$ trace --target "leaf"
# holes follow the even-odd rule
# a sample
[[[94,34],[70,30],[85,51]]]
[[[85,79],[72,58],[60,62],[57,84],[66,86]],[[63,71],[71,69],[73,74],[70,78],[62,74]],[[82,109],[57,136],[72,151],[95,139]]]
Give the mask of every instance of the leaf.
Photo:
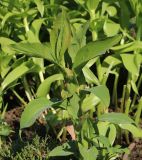
[[[88,22],[86,23],[82,23],[84,24],[77,23],[73,24],[72,31],[73,36],[71,40],[71,44],[68,49],[69,54],[72,60],[73,63],[74,61],[74,59],[79,49],[86,45],[86,33],[89,27],[89,23]]]
[[[29,70],[35,71],[33,70],[37,68],[35,67],[39,67],[33,63],[31,62],[33,61],[27,61],[29,62],[24,62],[24,63],[17,67],[13,70],[7,75],[2,83],[2,89],[4,89],[10,84],[25,74],[29,72],[31,71]]]
[[[39,97],[46,97],[50,90],[50,87],[52,83],[58,80],[63,80],[64,78],[62,74],[56,74],[54,75],[53,75],[45,79],[39,86],[36,94],[38,98]]]
[[[116,137],[116,129],[115,125],[108,122],[103,122],[99,121],[97,124],[97,128],[99,132],[99,135],[106,137],[108,137],[108,139],[111,145],[113,145],[114,142]]]
[[[90,11],[93,10],[95,11],[99,4],[100,0],[87,0],[86,4],[88,8]]]
[[[56,57],[56,58],[58,62],[59,63],[63,64],[64,62],[64,54],[67,49],[69,46],[71,42],[71,30],[69,21],[67,17],[67,15],[65,11],[63,11],[61,15],[60,13],[54,22],[53,28],[50,33],[50,41],[53,52],[55,54],[54,57]]]
[[[134,137],[141,138],[142,136],[142,129],[139,128],[132,124],[119,124],[119,126],[123,129],[127,130],[132,133]]]
[[[72,150],[72,146],[68,143],[64,143],[62,146],[58,146],[53,149],[49,154],[49,157],[63,156],[68,156],[73,154]]]
[[[123,28],[129,27],[130,22],[129,21],[132,10],[130,8],[128,4],[129,2],[126,0],[120,1],[122,0],[118,1],[120,5],[120,23]]]
[[[1,123],[0,128],[0,136],[8,136],[11,132],[12,131],[10,127],[7,125],[2,125]]]
[[[104,39],[106,40],[101,41],[97,41],[88,43],[87,45],[83,47],[78,51],[74,61],[73,68],[77,74],[78,73],[79,73],[84,65],[91,59],[92,59],[100,55],[105,54],[106,50],[110,49],[113,46],[119,42],[121,38],[121,36],[115,36],[115,37]]]
[[[16,52],[12,51],[9,47],[6,46],[13,44],[17,43],[16,42],[8,38],[4,37],[0,37],[0,42],[2,50],[6,53],[10,54],[14,54]]]
[[[108,138],[111,145],[112,147],[113,145],[117,135],[117,131],[115,125],[114,124],[110,124],[109,127],[109,133]]]
[[[114,17],[117,13],[117,11],[115,7],[113,6],[108,6],[106,10],[108,12],[109,16]]]
[[[100,99],[93,94],[89,94],[91,95],[87,95],[86,97],[83,101],[81,107],[83,112],[86,112],[93,109],[94,110],[95,110],[95,106],[100,102]]]
[[[98,118],[100,122],[101,121],[105,121],[115,124],[119,124],[117,125],[122,124],[135,124],[135,122],[130,118],[126,115],[122,113],[106,113],[102,115]]]
[[[83,160],[93,160],[97,158],[98,152],[97,148],[94,146],[89,149],[88,149],[81,144],[79,143],[78,145],[80,153],[83,158]]]
[[[94,94],[101,100],[102,104],[106,107],[108,107],[110,103],[110,97],[108,88],[104,85],[100,85],[100,86],[93,87],[89,89],[85,89],[88,91]]]
[[[100,85],[100,82],[99,81],[93,72],[86,66],[84,66],[82,70],[85,78],[87,82],[87,83],[92,84]]]
[[[33,43],[32,43],[19,43],[11,45],[10,44],[10,48],[16,51],[17,52],[22,53],[28,56],[39,57],[37,58],[42,58],[46,59],[50,61],[53,61],[52,53],[50,44]]]
[[[39,34],[41,26],[44,21],[44,19],[37,19],[33,21],[29,31],[27,33],[28,42],[32,43],[36,43],[40,42],[39,38]]]
[[[107,37],[111,37],[114,36],[119,32],[120,26],[119,24],[109,21],[106,21],[104,24],[104,28],[103,26],[104,31],[107,36]]]
[[[135,59],[135,55],[133,54],[121,54],[122,60],[125,67],[129,72],[135,75],[135,74],[138,75],[139,75],[139,66],[137,66]]]
[[[31,126],[32,125],[33,125],[36,120],[45,109],[46,111],[46,109],[51,107],[51,106],[56,103],[54,103],[47,99],[48,98],[40,97],[42,98],[35,99],[28,103],[23,112],[21,117],[20,124],[20,129],[26,128]]]
[[[79,99],[80,100],[78,95],[76,94],[75,93],[71,99],[70,98],[70,103],[67,107],[67,112],[68,110],[69,115],[71,115],[73,119],[76,119],[74,120],[78,119],[79,103]]]
[[[131,84],[133,91],[137,94],[138,94],[138,90],[136,84],[133,80],[131,80]]]
[[[42,0],[34,0],[34,1],[37,6],[38,10],[40,13],[43,18],[44,10],[44,4]]]

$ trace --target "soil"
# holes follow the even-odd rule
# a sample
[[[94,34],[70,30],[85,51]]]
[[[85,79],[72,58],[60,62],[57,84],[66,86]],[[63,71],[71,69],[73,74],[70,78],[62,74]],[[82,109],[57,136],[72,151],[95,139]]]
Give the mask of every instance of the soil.
[[[10,137],[12,140],[16,140],[18,137],[19,136],[20,122],[21,115],[24,109],[24,107],[18,107],[14,108],[6,112],[5,116],[5,120],[10,126],[14,132],[12,133],[11,133]],[[26,139],[24,140],[28,140],[32,139],[37,133],[40,136],[45,137],[46,133],[45,127],[44,125],[40,123],[37,123],[35,124],[31,127],[23,130],[22,133],[22,138]]]
[[[142,160],[142,139],[137,139],[133,142],[135,143],[135,147],[133,148],[129,157],[131,157],[128,159],[133,160]]]
[[[13,140],[17,138],[18,136],[18,134],[20,126],[20,119],[23,109],[23,107],[19,107],[12,109],[6,112],[5,116],[5,120],[11,127],[15,132],[14,133],[13,132],[11,136]],[[134,142],[130,143],[133,145],[130,145],[130,149],[131,151],[130,155],[127,155],[123,156],[123,160],[142,160],[142,139],[135,139]],[[46,134],[45,127],[40,124],[37,124],[29,128],[24,130],[23,133],[24,136],[26,140],[31,139],[35,133],[36,135],[38,131],[39,134],[43,133],[42,134],[41,136],[44,137],[44,134]],[[42,129],[42,133],[41,131]]]

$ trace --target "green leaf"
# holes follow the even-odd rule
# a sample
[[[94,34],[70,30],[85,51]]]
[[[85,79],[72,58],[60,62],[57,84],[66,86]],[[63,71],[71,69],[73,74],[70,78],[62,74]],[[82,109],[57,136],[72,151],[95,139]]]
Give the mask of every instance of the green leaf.
[[[10,54],[14,54],[15,52],[11,50],[8,46],[9,45],[17,43],[16,42],[8,38],[4,37],[0,37],[0,42],[2,50],[6,53]]]
[[[53,149],[49,154],[49,157],[64,156],[68,156],[73,154],[74,153],[70,150],[73,149],[71,147],[68,143],[64,143],[62,146],[58,146]]]
[[[38,98],[39,97],[46,97],[50,90],[50,87],[52,83],[58,80],[63,80],[64,78],[62,74],[56,74],[54,75],[53,75],[45,79],[39,86],[36,94]]]
[[[86,112],[93,109],[94,110],[95,110],[95,106],[100,102],[100,99],[93,94],[89,94],[91,95],[87,95],[83,101],[81,107],[83,112]]]
[[[20,122],[20,129],[26,128],[31,126],[32,125],[33,125],[36,120],[41,114],[44,111],[48,108],[50,108],[54,103],[47,99],[48,98],[40,97],[42,98],[35,99],[28,103],[28,104],[25,108],[22,114]]]
[[[84,66],[82,70],[87,83],[92,84],[100,85],[100,83],[98,79],[92,71],[86,66]]]
[[[24,63],[17,67],[13,70],[7,75],[2,83],[2,89],[4,89],[10,84],[25,74],[31,71],[31,70],[33,71],[37,71],[34,69],[40,69],[36,67],[39,67],[32,62],[33,61],[27,61],[29,62],[24,62]]]
[[[123,129],[127,130],[132,133],[134,137],[141,138],[142,136],[142,129],[139,128],[132,124],[119,124],[119,126]]]
[[[131,80],[131,84],[133,91],[137,94],[138,94],[138,90],[136,84],[133,80]]]
[[[78,119],[79,103],[79,99],[80,100],[78,95],[76,94],[74,94],[72,98],[70,100],[70,104],[71,105],[67,106],[67,110],[69,114],[70,115],[74,118],[72,119]]]
[[[117,135],[117,131],[115,125],[114,124],[110,124],[109,127],[109,133],[108,138],[111,145],[113,145]]]
[[[122,124],[134,124],[135,122],[130,118],[126,115],[122,113],[108,113],[104,114],[99,117],[99,121],[105,121],[115,124],[119,124],[117,125]]]
[[[106,10],[108,12],[109,16],[114,17],[117,13],[117,11],[115,7],[113,6],[108,6]]]
[[[52,53],[50,44],[33,43],[18,43],[16,44],[10,45],[10,48],[14,50],[20,54],[21,53],[26,54],[24,55],[31,56],[41,58],[48,59],[46,60],[53,61]]]
[[[77,54],[74,61],[73,68],[77,74],[78,73],[79,73],[84,65],[91,59],[92,59],[100,55],[105,54],[106,50],[110,49],[113,46],[119,42],[121,38],[121,36],[115,36],[115,37],[104,39],[106,40],[101,41],[97,41],[88,43],[88,44],[80,49]]]
[[[79,143],[78,145],[80,153],[83,158],[83,160],[93,160],[97,158],[98,152],[97,148],[94,146],[89,149],[88,149]]]
[[[119,14],[120,18],[120,23],[123,28],[129,27],[130,23],[130,20],[129,22],[132,10],[130,8],[128,4],[129,2],[126,0],[120,1],[122,0],[118,1],[120,5],[120,16]]]
[[[67,17],[67,15],[65,11],[63,11],[61,15],[60,13],[57,18],[54,22],[53,28],[50,33],[50,41],[53,52],[55,54],[54,57],[56,57],[56,58],[58,62],[59,63],[63,65],[64,65],[64,54],[65,52],[69,46],[71,42],[71,30],[69,21]]]
[[[100,0],[87,0],[86,4],[88,8],[91,12],[92,9],[93,11],[96,10],[97,6],[98,7]]]
[[[34,0],[34,1],[37,6],[38,10],[40,13],[43,18],[44,10],[44,4],[42,0]]]
[[[139,67],[136,62],[135,55],[133,54],[121,54],[122,60],[124,65],[129,72],[135,75],[139,75]]]
[[[116,35],[119,31],[120,27],[120,25],[111,21],[105,21],[104,26],[103,28],[105,33],[107,36],[107,37],[111,37]]]
[[[29,31],[27,33],[28,42],[32,43],[36,43],[40,42],[39,38],[39,34],[41,26],[44,21],[44,19],[37,19],[33,21]]]
[[[109,91],[107,87],[103,85],[101,85],[99,86],[93,87],[89,89],[85,89],[88,91],[94,94],[101,100],[102,104],[106,107],[108,107],[110,103],[110,98]]]
[[[8,136],[11,132],[12,131],[10,127],[7,125],[2,125],[1,123],[0,128],[0,136]]]

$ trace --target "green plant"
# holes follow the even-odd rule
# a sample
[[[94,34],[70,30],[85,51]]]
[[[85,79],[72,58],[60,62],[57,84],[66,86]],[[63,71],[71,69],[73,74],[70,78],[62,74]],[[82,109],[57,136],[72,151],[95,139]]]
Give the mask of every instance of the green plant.
[[[97,0],[75,0],[74,2],[68,1],[33,1],[15,1],[11,8],[11,13],[1,16],[2,24],[1,28],[6,35],[0,38],[1,50],[1,59],[6,58],[6,62],[2,62],[1,77],[1,89],[2,97],[10,88],[16,96],[25,107],[20,123],[20,129],[30,127],[41,115],[46,123],[47,134],[51,130],[62,145],[58,146],[52,150],[48,157],[72,155],[80,159],[109,159],[113,159],[121,156],[126,150],[116,145],[118,140],[124,135],[127,143],[130,144],[130,132],[135,137],[141,137],[141,130],[138,126],[141,118],[141,93],[140,91],[142,82],[141,69],[142,60],[141,51],[141,1],[135,1],[131,0],[127,1]],[[25,92],[26,100],[18,93],[15,86],[22,83],[22,87]],[[5,6],[4,10],[7,10],[9,0],[1,4]],[[19,32],[15,33],[10,27],[12,24]],[[21,6],[23,14],[18,10],[17,6]],[[7,31],[5,27],[9,27],[9,35]],[[124,78],[122,72],[126,72]],[[126,82],[120,82],[122,78]],[[114,112],[109,114],[110,109]],[[45,38],[43,35],[44,31],[46,34]],[[76,151],[72,150],[74,145]]]

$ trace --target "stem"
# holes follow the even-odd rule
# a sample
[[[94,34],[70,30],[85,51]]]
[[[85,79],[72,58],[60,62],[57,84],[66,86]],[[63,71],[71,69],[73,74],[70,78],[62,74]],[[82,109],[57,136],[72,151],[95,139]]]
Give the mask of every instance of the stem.
[[[113,66],[113,61],[109,66],[108,70],[107,71],[104,75],[102,80],[102,84],[105,85],[106,85],[107,80],[111,70]]]
[[[118,98],[117,93],[118,79],[119,75],[118,77],[118,74],[115,74],[115,77],[113,89],[112,102],[113,105],[114,103],[115,107],[115,111],[117,111],[118,107],[118,103],[117,102]]]
[[[26,95],[29,101],[31,101],[33,98],[32,94],[30,90],[29,85],[27,81],[26,77],[23,78],[23,83],[25,90]]]
[[[96,31],[92,31],[92,37],[93,41],[96,41],[98,39],[98,35]]]
[[[43,82],[44,80],[43,72],[41,71],[40,70],[39,75],[40,81]]]
[[[102,112],[100,103],[97,107],[97,118],[99,118]]]
[[[131,103],[131,99],[130,98],[126,101],[125,106],[125,114],[128,115],[129,115],[129,112]]]
[[[103,80],[102,79],[102,75],[101,77],[102,73],[101,75],[102,71],[102,68],[100,60],[100,57],[98,57],[98,60],[96,62],[96,68],[99,81]]]
[[[101,81],[102,65],[101,67],[100,57],[98,57],[98,59],[96,63],[96,65],[97,73],[99,81]],[[92,40],[95,41],[98,39],[98,34],[94,29],[92,32]],[[90,11],[89,15],[90,13],[90,20],[91,22],[95,20],[96,16],[94,12],[94,10]]]
[[[0,149],[2,149],[2,140],[0,135]]]
[[[124,108],[125,98],[126,89],[126,85],[123,85],[123,89],[121,102],[121,106],[120,106],[122,114],[124,112]]]
[[[138,81],[137,87],[138,91],[140,87],[142,82],[142,73]],[[136,101],[137,95],[135,92],[132,103],[132,105],[130,106],[134,107]]]
[[[66,141],[67,131],[65,127],[64,126],[62,138],[62,142],[65,142]]]
[[[142,97],[141,97],[137,106],[137,110],[135,120],[135,121],[138,126],[139,123],[142,110]]]
[[[129,132],[125,130],[125,136],[127,144],[130,144],[129,136]]]
[[[125,99],[128,100],[130,96],[131,88],[131,82],[129,81],[131,81],[130,77],[130,73],[129,72],[128,76],[126,88],[126,92]]]
[[[29,25],[28,24],[27,17],[24,17],[23,21],[26,33],[27,32],[29,31]]]
[[[27,104],[21,96],[20,96],[13,88],[12,91],[15,95],[21,102],[23,104],[26,106]]]

